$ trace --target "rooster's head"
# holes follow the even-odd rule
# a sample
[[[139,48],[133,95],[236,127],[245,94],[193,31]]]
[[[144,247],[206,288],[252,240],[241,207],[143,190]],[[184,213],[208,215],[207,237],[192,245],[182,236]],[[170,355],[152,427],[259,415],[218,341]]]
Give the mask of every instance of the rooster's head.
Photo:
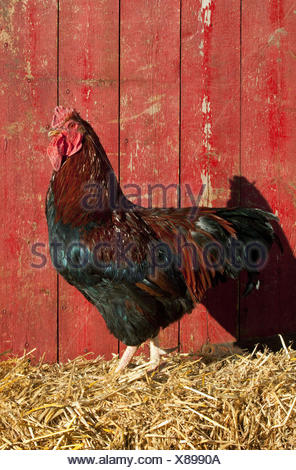
[[[55,109],[51,125],[51,129],[48,135],[53,138],[52,139],[47,150],[48,155],[54,170],[58,172],[64,159],[73,155],[80,151],[82,147],[82,143],[85,131],[78,113],[73,108],[65,108],[62,106],[57,106]]]

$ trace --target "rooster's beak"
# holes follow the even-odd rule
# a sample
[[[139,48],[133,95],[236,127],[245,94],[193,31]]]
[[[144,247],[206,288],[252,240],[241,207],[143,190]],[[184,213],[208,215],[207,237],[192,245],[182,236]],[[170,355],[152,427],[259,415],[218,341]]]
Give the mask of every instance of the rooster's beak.
[[[50,131],[49,130],[48,135],[50,137],[52,137],[61,133],[61,129],[54,129]]]

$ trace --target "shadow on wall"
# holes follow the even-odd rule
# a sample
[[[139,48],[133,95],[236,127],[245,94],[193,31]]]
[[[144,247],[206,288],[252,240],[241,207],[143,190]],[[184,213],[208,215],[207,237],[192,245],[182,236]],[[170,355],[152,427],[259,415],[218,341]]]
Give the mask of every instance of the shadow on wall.
[[[282,333],[288,340],[296,338],[296,261],[291,247],[286,236],[279,223],[273,222],[274,229],[280,240],[283,248],[283,254],[276,242],[272,247],[268,263],[260,275],[260,290],[254,290],[248,297],[241,297],[246,285],[247,277],[246,273],[241,273],[240,282],[230,281],[225,284],[221,284],[208,292],[203,303],[212,317],[231,334],[238,339],[238,344],[244,347],[253,344],[258,341],[267,344],[273,348],[281,345],[279,336],[273,336]],[[271,208],[266,200],[254,185],[243,177],[235,176],[230,182],[231,195],[226,207],[235,207],[241,193],[241,206],[258,208],[272,212]]]

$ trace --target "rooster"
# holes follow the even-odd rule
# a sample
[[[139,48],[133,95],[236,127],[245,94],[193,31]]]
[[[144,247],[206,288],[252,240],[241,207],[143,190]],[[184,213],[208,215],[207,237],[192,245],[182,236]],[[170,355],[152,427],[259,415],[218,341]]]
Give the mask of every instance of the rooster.
[[[117,366],[118,373],[126,367],[141,344],[150,338],[150,365],[152,369],[158,366],[161,355],[168,351],[160,348],[158,337],[159,331],[193,310],[195,304],[201,301],[207,289],[230,278],[236,278],[241,270],[248,271],[247,295],[258,283],[258,275],[266,260],[275,235],[270,221],[277,218],[272,214],[259,209],[243,208],[164,208],[145,208],[135,205],[125,197],[98,137],[90,125],[73,108],[55,107],[50,133],[51,141],[47,151],[53,170],[46,201],[46,210],[51,258],[54,266],[61,275],[81,292],[98,309],[111,333],[127,346]]]

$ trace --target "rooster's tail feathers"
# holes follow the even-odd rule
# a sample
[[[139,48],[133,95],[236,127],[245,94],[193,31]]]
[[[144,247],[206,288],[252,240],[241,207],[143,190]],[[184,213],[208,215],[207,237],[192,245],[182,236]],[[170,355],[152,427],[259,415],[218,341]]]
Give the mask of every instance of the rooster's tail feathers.
[[[237,278],[240,271],[245,270],[248,272],[248,281],[243,296],[248,295],[254,288],[258,289],[260,284],[259,279],[259,273],[267,263],[270,249],[275,240],[282,252],[282,245],[278,237],[275,233],[271,222],[278,220],[274,214],[260,209],[246,208],[217,208],[219,209],[205,210],[201,209],[196,225],[212,235],[220,246],[226,255],[223,259],[223,269],[217,269],[215,274],[212,278],[212,285],[214,285],[219,281],[224,281],[228,278]]]

